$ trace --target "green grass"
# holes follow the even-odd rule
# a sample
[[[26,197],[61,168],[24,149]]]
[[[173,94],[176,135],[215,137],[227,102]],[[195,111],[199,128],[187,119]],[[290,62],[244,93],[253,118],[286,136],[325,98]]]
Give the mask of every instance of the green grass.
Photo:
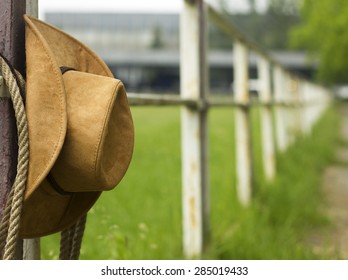
[[[323,204],[321,189],[321,173],[326,164],[333,160],[333,149],[337,142],[337,128],[338,120],[335,114],[331,109],[314,129],[311,137],[301,137],[297,140],[296,145],[291,146],[286,152],[277,157],[278,175],[272,183],[267,183],[261,174],[260,149],[255,149],[256,171],[256,192],[252,206],[248,209],[238,209],[235,213],[234,220],[223,236],[217,236],[211,252],[218,259],[326,259],[332,256],[314,254],[309,245],[304,242],[306,235],[312,230],[327,226],[329,222],[322,210]],[[256,147],[259,130],[257,125],[254,129],[254,147]]]
[[[301,241],[308,230],[325,224],[325,217],[320,211],[321,202],[320,191],[320,171],[331,158],[337,121],[334,113],[331,109],[314,130],[312,137],[299,139],[296,145],[277,158],[278,166],[278,174],[273,183],[266,183],[262,175],[260,150],[258,112],[257,108],[252,111],[254,152],[255,162],[255,196],[251,207],[247,210],[240,206],[236,198],[235,181],[235,154],[233,109],[212,109],[209,116],[210,168],[211,217],[212,237],[211,243],[203,257],[207,259],[294,259],[325,258],[325,256],[317,256]],[[134,155],[130,168],[124,179],[115,190],[104,193],[89,214],[81,255],[81,259],[182,259],[181,188],[180,109],[171,107],[159,108],[138,108],[132,108],[136,137]],[[57,259],[59,238],[56,234],[42,239],[42,259]]]

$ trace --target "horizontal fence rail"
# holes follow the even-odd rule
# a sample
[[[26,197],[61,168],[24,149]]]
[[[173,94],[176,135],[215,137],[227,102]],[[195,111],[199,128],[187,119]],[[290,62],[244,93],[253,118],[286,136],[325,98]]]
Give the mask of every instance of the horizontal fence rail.
[[[133,106],[179,106],[184,105],[199,108],[203,106],[202,101],[200,100],[189,98],[184,98],[179,95],[174,94],[148,93],[139,93],[129,92],[127,93],[129,104]],[[293,101],[289,100],[278,101],[274,100],[251,100],[246,104],[243,102],[238,102],[232,97],[221,96],[215,95],[217,96],[209,96],[205,102],[205,105],[211,107],[241,107],[264,106],[295,107],[304,107],[309,105],[322,104],[322,101],[316,99],[302,100],[298,101],[294,100]]]
[[[304,135],[310,134],[312,127],[330,103],[332,94],[328,89],[303,79],[288,71],[280,64],[243,34],[218,12],[202,0],[183,0],[183,7],[180,23],[180,95],[166,94],[148,94],[128,93],[129,102],[133,106],[181,106],[182,188],[183,232],[183,248],[186,258],[195,258],[200,257],[205,245],[209,243],[211,232],[209,221],[210,217],[209,184],[209,171],[207,165],[209,159],[207,135],[208,128],[207,121],[207,114],[210,107],[235,107],[236,167],[237,176],[236,189],[240,203],[247,207],[251,202],[253,191],[252,152],[250,114],[249,108],[256,105],[261,106],[260,115],[263,166],[265,176],[268,180],[272,180],[276,174],[276,152],[282,152],[295,142],[295,137],[300,133]],[[234,71],[233,88],[234,96],[209,96],[207,53],[208,48],[207,29],[207,21],[210,20],[230,37],[234,55],[233,64]],[[257,66],[259,90],[257,99],[251,99],[249,89],[249,57],[251,53],[257,57]]]

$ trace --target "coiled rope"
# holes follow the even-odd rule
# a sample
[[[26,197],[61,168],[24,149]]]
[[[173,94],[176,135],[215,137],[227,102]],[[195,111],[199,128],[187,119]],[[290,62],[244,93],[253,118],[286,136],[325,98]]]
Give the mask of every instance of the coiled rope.
[[[27,177],[29,158],[29,145],[27,121],[26,117],[25,108],[21,93],[24,93],[25,89],[25,84],[24,80],[19,73],[14,70],[9,64],[4,57],[0,56],[0,71],[9,90],[15,114],[18,139],[18,152],[17,173],[7,201],[0,227],[0,245],[1,259],[8,260],[14,259],[15,255],[17,242],[19,233],[20,220]]]
[[[25,82],[20,73],[13,69],[4,57],[0,55],[0,71],[9,90],[15,114],[18,138],[18,153],[17,174],[7,200],[0,226],[0,259],[11,260],[15,258],[16,246],[18,240],[20,224],[20,220],[22,209],[28,170],[29,160],[29,146],[28,129],[24,103],[23,98],[25,90]],[[86,214],[82,218],[69,228],[61,231],[60,253],[59,258],[62,260],[76,260],[79,258],[81,245],[86,222]]]
[[[82,240],[85,228],[86,220],[87,215],[84,215],[82,218],[77,221],[74,225],[69,228],[64,230],[61,232],[60,251],[59,259],[62,260],[78,260],[79,258]]]

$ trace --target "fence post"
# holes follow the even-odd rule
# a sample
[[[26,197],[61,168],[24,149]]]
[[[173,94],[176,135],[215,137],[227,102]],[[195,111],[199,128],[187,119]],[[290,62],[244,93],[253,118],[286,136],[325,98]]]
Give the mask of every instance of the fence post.
[[[26,260],[36,260],[40,259],[40,241],[39,237],[34,239],[24,239],[23,242],[23,259]],[[38,0],[26,0],[26,14],[36,17],[38,17]]]
[[[312,95],[313,97],[313,91],[312,86],[308,81],[304,81],[303,80],[301,89],[303,104],[304,102],[303,109],[304,120],[303,123],[303,130],[305,134],[306,135],[310,135],[312,131],[313,117],[313,106],[314,108],[313,100]]]
[[[276,134],[277,146],[278,150],[282,152],[285,151],[288,146],[287,129],[287,125],[286,110],[283,103],[285,103],[286,99],[286,95],[284,87],[284,70],[279,66],[275,65],[273,69],[274,83],[274,98],[277,103],[275,110],[275,116]]]
[[[293,123],[294,129],[296,136],[298,136],[302,134],[301,127],[301,121],[302,123],[301,114],[301,110],[300,89],[300,82],[298,78],[293,75],[291,75],[291,89],[292,97],[294,101],[293,117],[294,119]]]
[[[311,82],[307,82],[308,84],[308,88],[307,86],[309,97],[308,95],[309,103],[311,104],[308,105],[309,111],[308,109],[309,114],[310,124],[310,130],[312,133],[313,127],[315,123],[319,117],[320,113],[319,98],[319,90],[318,86],[317,86]]]
[[[262,157],[264,173],[267,180],[271,180],[274,178],[276,171],[276,161],[274,143],[273,125],[272,112],[272,108],[270,104],[272,100],[271,91],[271,87],[270,64],[267,59],[261,56],[258,56],[258,61],[257,65],[258,73],[258,79],[260,88],[259,91],[259,97],[261,102],[267,104],[261,108],[261,126],[262,148]]]
[[[0,4],[1,8],[0,13],[0,44],[0,52],[8,59],[11,64],[23,74],[25,71],[25,35],[23,15],[25,13],[37,16],[38,12],[38,0],[0,0]],[[8,194],[12,186],[16,171],[17,160],[16,131],[14,114],[11,101],[9,95],[0,97],[0,145],[1,149],[0,158],[0,220],[5,206]],[[17,259],[28,258],[30,254],[30,259],[35,259],[39,258],[39,240],[35,239],[22,242],[18,242],[18,246],[16,256]]]
[[[296,138],[301,135],[301,121],[302,123],[301,115],[301,111],[299,91],[299,79],[293,75],[294,74],[289,73],[289,90],[291,101],[293,104],[291,107],[290,112],[289,121],[291,125],[290,128],[290,132],[292,133],[291,138],[292,138],[291,142],[297,141],[296,140]]]
[[[250,96],[249,95],[249,91],[248,84],[249,80],[248,69],[248,52],[247,47],[237,40],[234,43],[233,55],[234,53],[234,87],[235,101],[247,105],[244,107],[238,107],[235,109],[236,149],[237,187],[237,193],[240,203],[245,206],[249,205],[252,194],[252,171],[251,134],[249,109],[248,105]]]
[[[206,105],[207,83],[206,48],[206,29],[205,24],[206,12],[203,0],[186,1],[183,4],[183,10],[181,14],[180,39],[180,49],[181,61],[180,66],[181,94],[182,98],[197,100],[198,107],[193,107],[187,106],[183,107],[181,112],[182,142],[182,177],[183,191],[182,195],[183,205],[183,246],[185,256],[189,258],[199,257],[210,234],[209,223],[209,208],[208,177],[207,158],[208,154],[207,147],[207,109]]]
[[[23,15],[26,10],[26,0],[0,0],[0,53],[19,71],[23,74],[25,67],[24,24]],[[18,151],[16,143],[16,129],[14,113],[9,94],[0,98],[0,146],[1,150],[0,155],[0,220],[2,217],[3,211],[5,207],[8,195],[13,183],[16,173],[17,157]],[[19,245],[17,249],[16,258],[21,260],[22,256],[22,242],[19,242]]]
[[[285,101],[285,105],[281,110],[283,111],[284,119],[285,135],[286,141],[286,145],[285,149],[292,144],[295,140],[295,131],[294,126],[295,120],[293,114],[293,106],[294,98],[293,93],[291,89],[291,78],[290,73],[287,72],[282,69],[281,71],[282,87],[282,96],[284,103]]]

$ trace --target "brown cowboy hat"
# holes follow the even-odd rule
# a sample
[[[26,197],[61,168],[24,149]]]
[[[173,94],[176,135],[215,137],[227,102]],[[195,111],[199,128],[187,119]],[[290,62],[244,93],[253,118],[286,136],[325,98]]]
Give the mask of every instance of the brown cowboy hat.
[[[74,223],[90,209],[103,191],[112,189],[120,182],[128,167],[132,156],[134,141],[134,132],[132,119],[125,90],[121,81],[114,79],[111,72],[103,61],[87,47],[66,33],[37,19],[24,16],[26,27],[26,50],[27,72],[26,106],[28,123],[30,152],[29,171],[22,216],[20,235],[24,238],[38,237],[61,231]]]

